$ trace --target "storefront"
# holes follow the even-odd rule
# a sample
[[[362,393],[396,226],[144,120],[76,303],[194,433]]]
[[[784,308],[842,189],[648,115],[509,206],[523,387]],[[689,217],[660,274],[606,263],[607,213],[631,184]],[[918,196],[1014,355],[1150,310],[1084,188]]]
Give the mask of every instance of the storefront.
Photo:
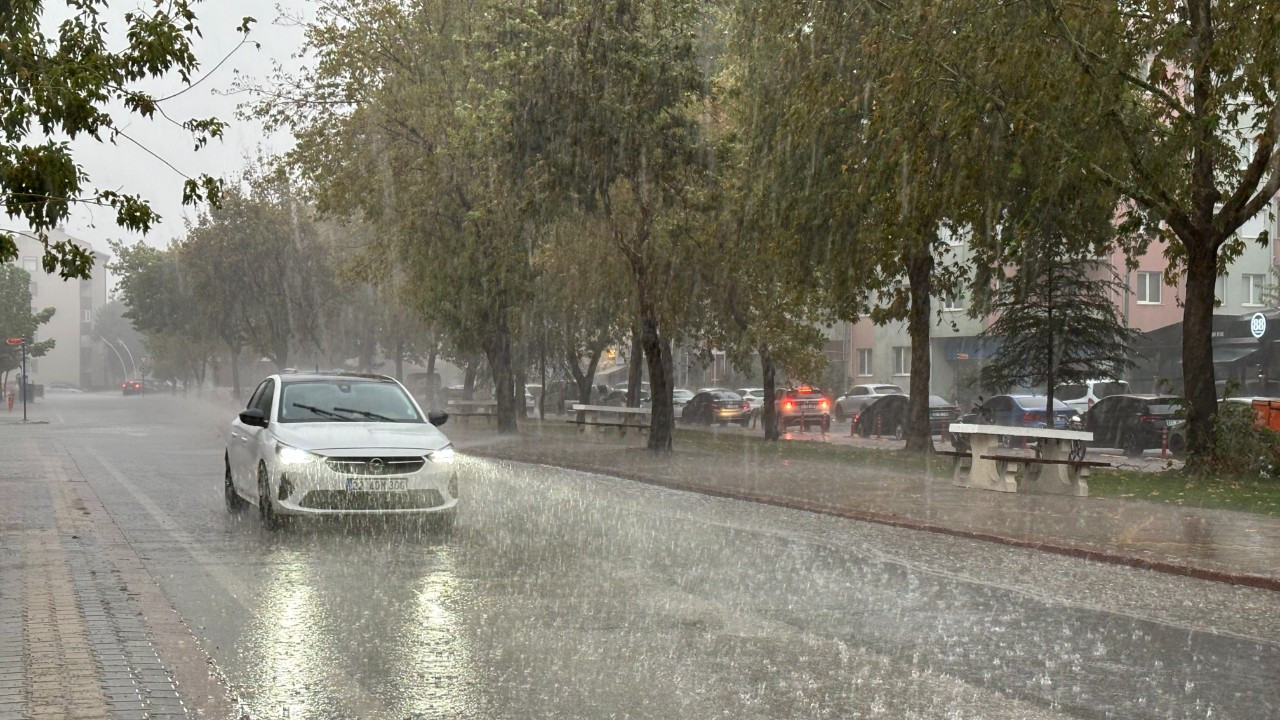
[[[1214,371],[1219,396],[1233,387],[1231,394],[1239,396],[1280,396],[1280,348],[1276,347],[1280,334],[1280,309],[1271,308],[1240,315],[1214,315],[1212,335]],[[1135,390],[1146,392],[1179,392],[1182,387],[1182,323],[1177,323],[1144,334],[1136,348],[1138,364],[1129,379]]]

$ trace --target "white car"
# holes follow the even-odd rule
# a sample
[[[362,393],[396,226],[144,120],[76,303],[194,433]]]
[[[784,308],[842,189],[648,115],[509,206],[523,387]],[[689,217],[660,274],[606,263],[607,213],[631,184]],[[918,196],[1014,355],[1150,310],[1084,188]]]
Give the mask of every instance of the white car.
[[[763,388],[743,388],[735,391],[750,405],[752,411],[759,411],[764,402],[765,392]]]
[[[1083,383],[1062,385],[1055,390],[1054,397],[1079,413],[1084,413],[1090,409],[1100,400],[1113,395],[1133,394],[1130,384],[1124,381],[1101,379],[1087,381]]]
[[[903,394],[903,389],[899,386],[891,384],[862,384],[853,386],[848,392],[836,399],[833,410],[834,420],[841,421],[847,418],[855,419],[870,404],[881,397],[892,394]]]
[[[287,516],[396,514],[430,519],[444,530],[453,524],[459,494],[454,448],[439,428],[449,416],[441,412],[425,413],[400,383],[386,376],[346,374],[290,374],[269,376],[256,389],[245,408],[231,424],[225,452],[225,498],[229,511],[240,512],[249,504],[256,505],[266,527],[276,529]]]

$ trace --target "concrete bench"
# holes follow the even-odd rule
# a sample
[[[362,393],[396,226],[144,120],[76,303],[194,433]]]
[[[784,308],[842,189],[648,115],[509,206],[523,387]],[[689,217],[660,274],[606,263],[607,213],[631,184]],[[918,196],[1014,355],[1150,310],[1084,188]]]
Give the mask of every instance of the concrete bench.
[[[651,409],[626,407],[573,404],[572,409],[578,417],[565,421],[579,426],[584,433],[588,427],[615,428],[624,436],[628,429],[634,429],[644,433],[650,429],[648,419],[651,415]]]
[[[969,463],[967,467],[957,459],[953,474],[953,483],[959,486],[1006,492],[1034,492],[1050,494],[1063,494],[1084,497],[1088,495],[1088,478],[1092,467],[1109,465],[1093,461],[1074,460],[1069,457],[1072,442],[1091,442],[1094,436],[1089,432],[1051,428],[1028,428],[1009,426],[956,423],[948,426],[952,437],[963,435],[969,442]],[[1002,455],[995,451],[1000,437],[1011,437],[1037,439],[1038,456]]]

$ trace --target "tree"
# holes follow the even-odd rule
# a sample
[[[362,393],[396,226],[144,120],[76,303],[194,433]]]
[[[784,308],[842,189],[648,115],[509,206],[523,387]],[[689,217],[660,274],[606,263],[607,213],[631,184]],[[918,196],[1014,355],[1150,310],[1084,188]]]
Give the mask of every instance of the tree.
[[[36,312],[31,310],[30,274],[21,268],[0,263],[0,337],[20,337],[26,340],[26,352],[28,357],[41,357],[55,346],[55,339],[36,341],[38,328],[49,321],[55,313],[55,308],[49,307]],[[7,386],[8,374],[13,370],[21,367],[22,347],[6,345],[0,346],[0,385]]]
[[[1217,270],[1242,250],[1231,238],[1242,224],[1265,209],[1280,187],[1280,105],[1280,4],[1272,0],[1133,0],[1109,4],[1069,4],[1051,0],[1029,3],[971,0],[948,4],[935,26],[949,31],[939,41],[955,53],[942,52],[927,61],[933,72],[980,96],[981,103],[998,111],[1012,125],[1072,159],[1089,177],[1121,196],[1122,227],[1147,231],[1136,252],[1155,236],[1168,242],[1169,275],[1185,274],[1182,358],[1192,465],[1211,460],[1216,399],[1211,337]],[[1054,58],[1069,61],[1077,72],[1060,74]],[[1060,131],[1087,127],[1087,136]],[[964,58],[965,63],[943,61],[942,56]],[[1065,102],[1044,103],[1046,95]]]
[[[199,66],[191,44],[199,34],[192,0],[173,0],[123,14],[125,44],[118,51],[101,16],[110,14],[107,0],[68,1],[69,16],[51,38],[42,29],[44,4],[36,0],[14,0],[0,4],[0,106],[6,110],[0,115],[0,200],[8,217],[20,219],[45,246],[44,270],[68,278],[88,278],[94,261],[88,251],[66,240],[50,244],[46,232],[67,220],[74,205],[111,207],[119,227],[144,233],[160,219],[144,198],[117,189],[95,189],[83,168],[76,163],[69,143],[55,138],[91,137],[99,141],[141,143],[126,131],[132,118],[164,118],[190,132],[198,148],[221,136],[226,124],[214,118],[197,118],[178,123],[165,115],[162,104],[176,96],[157,97],[140,89],[140,82],[174,73],[189,87]],[[205,174],[184,180],[183,203],[216,200],[221,184]],[[12,229],[0,231],[0,263],[14,261],[18,250]],[[236,29],[247,37],[253,19],[246,17]],[[132,117],[119,121],[110,110],[121,107]]]
[[[565,2],[536,9],[510,5],[495,43],[506,50],[499,99],[510,121],[508,161],[511,176],[533,175],[542,200],[601,214],[606,239],[620,251],[633,289],[641,343],[650,378],[652,411],[648,448],[669,452],[673,422],[671,345],[694,284],[682,281],[697,269],[698,258],[686,241],[689,218],[678,215],[690,190],[704,186],[707,157],[696,111],[709,98],[695,43],[700,5],[692,0],[611,0],[603,2]]]
[[[297,77],[279,74],[248,109],[275,127],[291,128],[299,143],[286,159],[315,195],[320,212],[345,220],[357,215],[377,229],[376,242],[367,250],[400,267],[411,279],[412,297],[405,298],[426,323],[444,333],[459,354],[484,353],[494,380],[499,431],[516,430],[515,341],[522,324],[519,309],[529,301],[532,285],[531,254],[539,235],[528,221],[529,207],[521,204],[516,180],[500,171],[495,159],[508,125],[490,113],[491,68],[485,43],[488,2],[460,6],[444,0],[405,4],[389,0],[344,0],[324,5],[306,26],[307,47],[316,62]]]
[[[988,308],[997,318],[979,337],[998,344],[993,357],[981,369],[982,385],[991,388],[1030,387],[1043,384],[1047,387],[1047,407],[1052,408],[1055,386],[1064,383],[1076,383],[1099,377],[1120,377],[1134,364],[1129,350],[1137,333],[1124,325],[1113,299],[1115,293],[1123,288],[1111,267],[1070,250],[1059,238],[1047,237],[1026,252],[1013,275],[1002,282]]]

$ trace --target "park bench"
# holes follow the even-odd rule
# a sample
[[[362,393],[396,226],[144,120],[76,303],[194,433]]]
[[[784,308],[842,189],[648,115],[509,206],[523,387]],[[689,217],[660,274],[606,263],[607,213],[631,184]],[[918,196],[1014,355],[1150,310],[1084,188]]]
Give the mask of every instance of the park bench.
[[[577,425],[583,433],[590,427],[596,427],[601,429],[616,428],[623,437],[628,429],[634,429],[640,432],[649,431],[650,408],[641,408],[575,404],[571,406],[576,416],[565,421]]]
[[[956,423],[949,427],[952,436],[963,435],[969,440],[969,452],[953,451],[947,454],[958,456],[968,455],[969,461],[967,466],[957,457],[953,472],[953,483],[959,486],[1006,492],[1029,492],[1072,495],[1082,497],[1088,496],[1088,478],[1092,467],[1107,467],[1109,463],[1069,458],[1071,443],[1077,441],[1089,442],[1094,438],[1090,432],[1049,428],[1032,428]],[[1038,440],[1038,455],[1001,454],[995,450],[1000,437],[1028,438]]]
[[[496,418],[497,404],[496,400],[472,400],[457,399],[446,402],[446,410],[452,418],[460,418],[465,421],[471,418],[480,418],[491,421]]]

